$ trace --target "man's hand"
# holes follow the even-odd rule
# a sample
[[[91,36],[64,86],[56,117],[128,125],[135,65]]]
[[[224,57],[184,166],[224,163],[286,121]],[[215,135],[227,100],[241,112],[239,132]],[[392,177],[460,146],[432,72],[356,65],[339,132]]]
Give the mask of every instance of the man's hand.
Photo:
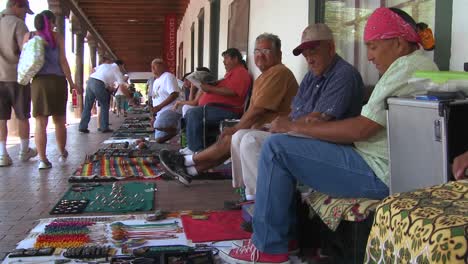
[[[452,171],[454,176],[456,180],[460,180],[466,178],[467,178],[464,171],[468,169],[468,151],[463,154],[455,158],[452,167]]]
[[[220,138],[222,138],[227,136],[231,136],[237,132],[237,129],[234,127],[228,127],[224,128],[220,136]]]
[[[333,119],[334,119],[334,117],[323,113],[312,112],[314,113],[311,113],[306,116],[305,117],[304,122],[308,124],[310,124],[322,122],[329,121]]]
[[[292,130],[293,121],[292,121],[286,116],[280,116],[278,117],[272,121],[271,125],[270,132],[275,133],[284,133],[288,132]]]
[[[174,111],[178,109],[180,107],[184,105],[182,102],[183,101],[176,101],[176,102],[173,106],[172,108]]]
[[[156,106],[151,108],[151,113],[155,114],[159,112],[160,111],[162,107],[159,105]]]
[[[153,129],[154,128],[154,124],[155,118],[152,114],[150,117],[150,125]]]
[[[207,93],[210,93],[212,87],[210,87],[212,86],[205,83],[202,83],[200,86],[201,90]]]
[[[76,90],[77,94],[78,95],[82,95],[83,93],[83,89],[77,85],[75,84],[74,84],[70,86],[70,93],[73,93],[73,90]]]

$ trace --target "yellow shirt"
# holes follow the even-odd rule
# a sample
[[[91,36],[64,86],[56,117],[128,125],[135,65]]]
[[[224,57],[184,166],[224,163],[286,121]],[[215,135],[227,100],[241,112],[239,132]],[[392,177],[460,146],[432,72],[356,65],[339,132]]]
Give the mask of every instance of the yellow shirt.
[[[298,89],[298,84],[292,72],[283,64],[278,64],[263,72],[254,82],[250,106],[254,106],[259,108],[263,108],[272,111],[265,115],[252,126],[252,128],[258,128],[265,124],[270,122],[278,116],[281,115],[287,115],[290,111],[293,98],[296,94]]]

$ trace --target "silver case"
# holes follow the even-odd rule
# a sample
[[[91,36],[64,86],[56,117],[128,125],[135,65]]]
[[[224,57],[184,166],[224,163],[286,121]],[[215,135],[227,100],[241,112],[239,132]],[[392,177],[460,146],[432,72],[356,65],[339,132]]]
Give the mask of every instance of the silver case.
[[[387,124],[390,170],[390,194],[410,191],[440,184],[448,182],[449,176],[449,171],[447,143],[447,114],[445,110],[447,105],[458,103],[467,103],[466,100],[449,103],[443,103],[436,101],[428,101],[403,98],[388,98]]]

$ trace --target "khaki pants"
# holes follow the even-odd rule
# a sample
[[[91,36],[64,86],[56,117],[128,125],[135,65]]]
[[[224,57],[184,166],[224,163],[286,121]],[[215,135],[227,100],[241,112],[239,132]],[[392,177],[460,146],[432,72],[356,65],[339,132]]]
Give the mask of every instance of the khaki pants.
[[[232,169],[233,187],[237,188],[245,186],[245,194],[248,196],[254,196],[256,192],[258,161],[263,141],[273,133],[251,129],[243,129],[236,132],[233,136],[231,142],[231,151]]]

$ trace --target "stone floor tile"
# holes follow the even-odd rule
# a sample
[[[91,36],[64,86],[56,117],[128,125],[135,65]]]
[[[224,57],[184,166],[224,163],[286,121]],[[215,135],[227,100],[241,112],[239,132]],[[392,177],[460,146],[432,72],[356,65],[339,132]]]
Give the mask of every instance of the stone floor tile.
[[[13,159],[13,166],[0,169],[0,178],[1,182],[0,189],[0,260],[4,258],[5,253],[14,249],[19,241],[25,238],[28,231],[36,225],[38,219],[51,217],[48,213],[69,187],[68,179],[84,159],[85,155],[94,153],[99,147],[100,143],[111,135],[96,133],[96,123],[93,119],[90,124],[91,134],[80,134],[76,124],[69,125],[67,134],[68,138],[67,147],[70,154],[66,164],[62,166],[57,163],[58,153],[55,147],[55,137],[52,133],[48,135],[48,145],[47,154],[54,166],[49,170],[38,171],[37,167],[38,163],[37,158],[27,162],[19,162],[17,158],[19,149],[18,145],[9,147],[8,150]],[[238,198],[232,189],[230,180],[222,181],[194,181],[190,187],[186,187],[174,181],[155,181],[158,189],[156,196],[156,208],[169,211],[184,210],[205,210],[223,209],[223,200],[233,200]],[[117,120],[116,116],[111,114],[111,122],[114,129],[118,128],[123,119]],[[34,146],[34,140],[31,140],[31,146]]]

